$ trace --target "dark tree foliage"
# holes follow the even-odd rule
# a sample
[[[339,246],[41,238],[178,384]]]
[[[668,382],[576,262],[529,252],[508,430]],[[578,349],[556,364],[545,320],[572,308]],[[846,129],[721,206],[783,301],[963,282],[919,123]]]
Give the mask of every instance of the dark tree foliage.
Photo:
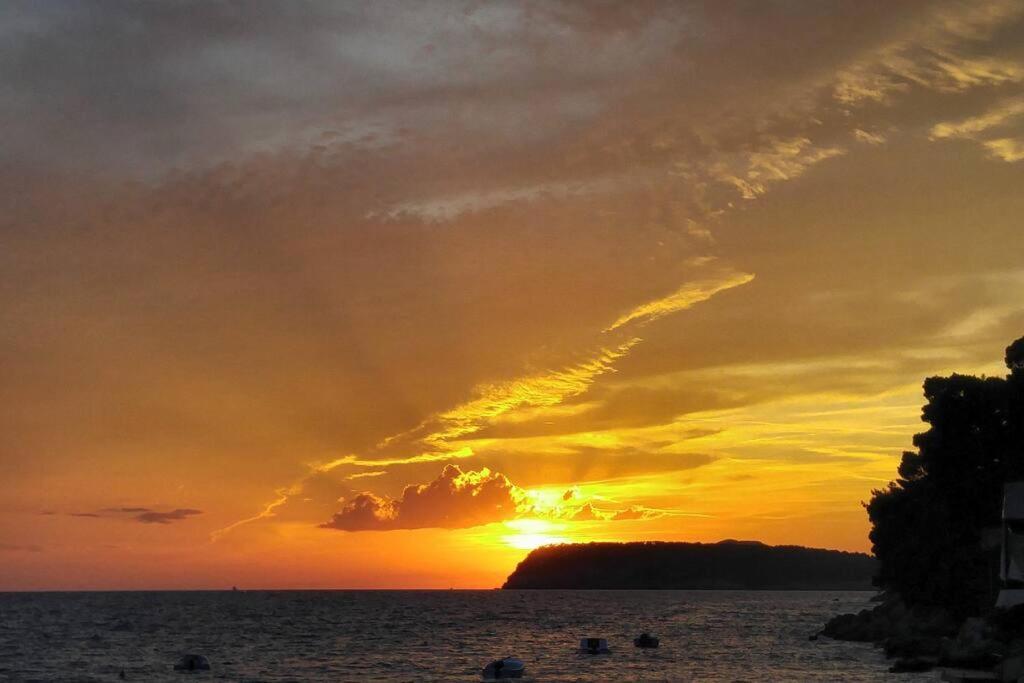
[[[944,606],[959,616],[978,614],[991,607],[998,553],[982,543],[983,531],[1000,525],[1003,483],[1024,480],[1024,337],[1007,347],[1005,360],[1012,373],[1003,379],[958,375],[928,378],[924,384],[923,420],[931,427],[913,438],[917,451],[904,453],[898,472],[899,478],[882,491],[875,491],[867,509],[873,527],[870,536],[880,567],[878,581],[881,587],[899,594],[910,605]]]
[[[791,546],[770,546],[756,542],[725,541],[713,544],[669,542],[597,543],[546,546],[533,551],[517,566],[503,588],[647,589],[868,589],[876,569],[876,560],[865,554]]]

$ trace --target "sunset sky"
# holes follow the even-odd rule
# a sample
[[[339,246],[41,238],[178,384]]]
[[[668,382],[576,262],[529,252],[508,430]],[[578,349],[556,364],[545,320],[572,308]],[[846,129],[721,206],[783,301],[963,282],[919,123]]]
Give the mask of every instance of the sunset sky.
[[[891,479],[920,422],[922,378],[952,372],[1003,374],[1003,348],[1024,333],[1024,0],[975,2],[863,1],[210,3],[24,2],[0,10],[0,590],[114,588],[493,587],[536,545],[564,541],[749,539],[868,551],[865,499]]]

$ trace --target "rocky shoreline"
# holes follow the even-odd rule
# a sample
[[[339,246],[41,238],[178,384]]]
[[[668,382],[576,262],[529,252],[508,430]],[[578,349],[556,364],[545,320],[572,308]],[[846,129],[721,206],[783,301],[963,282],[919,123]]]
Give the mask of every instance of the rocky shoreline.
[[[944,608],[916,606],[909,609],[900,599],[888,598],[875,607],[855,614],[841,614],[829,620],[819,635],[837,640],[873,643],[884,649],[886,656],[895,660],[890,671],[895,673],[925,671],[938,667],[992,672],[998,676],[997,680],[1018,680],[1024,673],[1024,606],[1008,610],[995,610],[983,617],[972,617],[959,622]]]

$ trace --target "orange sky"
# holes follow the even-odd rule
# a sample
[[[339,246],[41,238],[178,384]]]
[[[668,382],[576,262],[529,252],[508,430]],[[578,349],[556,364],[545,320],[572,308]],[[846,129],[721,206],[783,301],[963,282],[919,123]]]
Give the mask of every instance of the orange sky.
[[[1024,3],[906,2],[435,3],[289,6],[16,3],[0,10],[0,83],[0,544],[0,590],[96,588],[493,587],[536,545],[561,541],[738,538],[856,550],[869,549],[863,500],[894,476],[900,454],[918,430],[923,377],[951,371],[1001,373],[1002,348],[1024,333]]]

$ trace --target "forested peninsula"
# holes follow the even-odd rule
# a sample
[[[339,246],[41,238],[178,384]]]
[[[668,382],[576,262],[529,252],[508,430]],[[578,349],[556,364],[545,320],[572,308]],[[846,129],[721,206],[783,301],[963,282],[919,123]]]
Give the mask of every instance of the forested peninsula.
[[[875,560],[867,554],[793,546],[771,546],[753,541],[723,541],[718,543],[655,542],[574,544],[547,546],[532,551],[517,567],[504,584],[504,589],[737,589],[760,590],[869,590],[877,568]]]

